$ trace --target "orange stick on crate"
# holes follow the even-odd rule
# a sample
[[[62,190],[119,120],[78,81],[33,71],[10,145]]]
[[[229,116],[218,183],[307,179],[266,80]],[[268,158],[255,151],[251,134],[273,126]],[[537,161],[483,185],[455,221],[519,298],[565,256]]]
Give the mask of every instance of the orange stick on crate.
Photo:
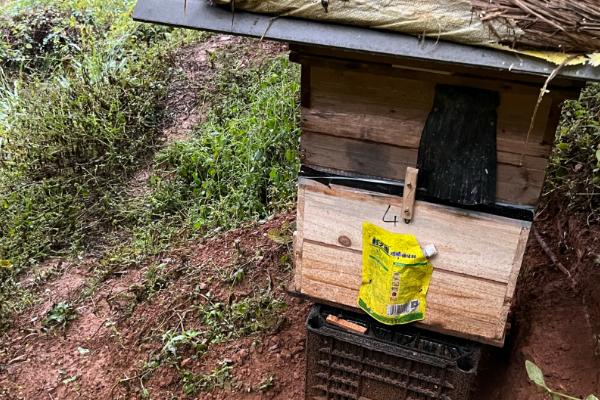
[[[363,326],[346,320],[330,314],[327,316],[326,321],[331,324],[358,334],[366,334],[367,328]]]

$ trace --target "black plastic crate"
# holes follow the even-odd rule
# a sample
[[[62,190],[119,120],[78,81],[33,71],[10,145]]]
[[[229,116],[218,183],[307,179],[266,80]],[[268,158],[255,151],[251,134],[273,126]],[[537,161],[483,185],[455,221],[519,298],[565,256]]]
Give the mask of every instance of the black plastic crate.
[[[307,355],[306,400],[428,400],[432,399],[455,400],[469,399],[481,356],[481,345],[468,341],[444,336],[405,325],[392,327],[381,324],[364,315],[322,305],[315,305],[310,312],[307,322]],[[365,335],[356,334],[327,323],[326,318],[331,314],[367,327]]]

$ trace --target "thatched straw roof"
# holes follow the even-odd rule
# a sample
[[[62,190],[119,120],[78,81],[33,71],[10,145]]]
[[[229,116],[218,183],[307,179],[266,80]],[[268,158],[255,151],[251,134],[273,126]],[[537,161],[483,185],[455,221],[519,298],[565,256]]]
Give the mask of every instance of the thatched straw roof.
[[[395,31],[421,36],[479,45],[505,45],[518,50],[550,50],[562,52],[587,53],[600,51],[600,0],[368,0],[208,0],[217,4],[225,4],[234,9],[241,9],[261,13],[321,20]]]
[[[485,22],[490,21],[499,22],[505,25],[510,30],[516,32],[520,30],[523,34],[514,34],[512,40],[507,40],[505,33],[498,35],[499,42],[516,48],[529,48],[575,52],[592,52],[600,50],[600,1],[596,0],[471,0],[475,11],[480,19]]]

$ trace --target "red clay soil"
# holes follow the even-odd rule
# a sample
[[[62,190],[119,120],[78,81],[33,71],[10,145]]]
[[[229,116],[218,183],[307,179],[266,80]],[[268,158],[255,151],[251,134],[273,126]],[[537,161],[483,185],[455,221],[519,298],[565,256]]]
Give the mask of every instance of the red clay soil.
[[[253,399],[262,398],[285,399],[302,397],[304,369],[304,323],[309,305],[286,294],[285,289],[291,273],[287,258],[289,244],[280,244],[269,238],[269,232],[288,229],[292,218],[286,214],[262,224],[226,233],[207,241],[194,241],[139,265],[133,265],[110,278],[89,298],[79,304],[77,319],[64,330],[57,328],[46,333],[39,322],[55,301],[75,301],[96,266],[87,264],[65,268],[63,274],[40,290],[41,302],[19,318],[0,344],[4,351],[0,353],[0,399],[126,399],[143,398],[142,383],[152,399],[191,398],[216,399]],[[162,351],[161,334],[169,329],[176,330],[183,324],[187,330],[203,330],[203,325],[195,311],[207,297],[226,304],[244,299],[269,289],[273,298],[283,301],[288,305],[280,314],[276,323],[268,330],[210,347],[207,353],[197,357],[191,352],[163,365],[148,376],[140,377],[144,364]],[[184,369],[197,373],[208,373],[223,362],[231,366],[231,389],[220,389],[188,396],[183,395],[180,371]],[[149,264],[165,263],[169,282],[151,299],[136,299]],[[241,254],[253,261],[247,264],[244,281],[234,287],[216,276],[228,276]]]
[[[39,320],[57,300],[74,300],[95,267],[91,261],[63,268],[62,275],[41,289],[42,302],[15,321],[15,327],[5,336],[0,361],[0,399],[143,399],[142,383],[153,399],[189,398],[210,399],[302,399],[304,382],[304,321],[310,305],[287,295],[285,289],[291,273],[284,256],[289,252],[288,244],[279,244],[269,238],[269,233],[289,230],[293,218],[286,214],[265,223],[226,233],[207,241],[193,241],[180,248],[171,250],[142,265],[133,265],[104,282],[97,292],[79,305],[77,319],[65,330],[43,332]],[[564,265],[568,267],[577,284],[574,290],[567,275],[556,267],[534,238],[529,242],[513,315],[513,330],[506,348],[491,352],[481,371],[475,400],[544,399],[528,381],[524,371],[525,359],[532,360],[542,368],[551,386],[577,396],[599,392],[600,359],[598,355],[599,310],[597,288],[600,281],[598,258],[598,227],[588,228],[580,218],[547,212],[548,217],[536,223],[538,231]],[[148,377],[139,377],[144,364],[161,350],[160,332],[185,324],[186,329],[202,329],[202,323],[193,311],[208,293],[225,303],[240,300],[266,288],[288,304],[274,327],[267,331],[228,341],[211,347],[207,353],[198,357],[186,353],[176,361],[162,365]],[[223,362],[232,367],[231,383],[222,388],[185,396],[180,371],[186,369],[199,373],[208,373]],[[152,299],[136,301],[136,294],[150,262],[167,264],[170,282]],[[229,273],[240,253],[259,261],[249,265],[243,282],[235,287],[214,277]],[[81,349],[90,351],[81,355]]]
[[[492,352],[481,371],[479,390],[474,397],[479,400],[522,400],[547,399],[528,381],[524,367],[525,360],[533,361],[542,369],[551,388],[581,398],[590,394],[600,395],[600,290],[600,226],[587,226],[585,215],[571,215],[555,206],[549,206],[539,217],[534,225],[543,241],[571,276],[559,268],[532,234],[528,246],[517,290],[517,298],[513,306],[512,329],[508,342],[504,349]]]
[[[309,305],[286,294],[285,287],[291,276],[288,260],[289,244],[268,238],[291,229],[292,217],[286,214],[264,223],[226,233],[207,241],[197,240],[120,271],[108,280],[90,297],[79,304],[77,319],[65,330],[43,331],[39,322],[54,302],[68,300],[74,301],[96,266],[90,261],[63,267],[61,276],[40,289],[41,302],[17,320],[13,329],[4,337],[0,357],[0,398],[9,400],[24,399],[143,399],[145,389],[151,399],[303,399],[305,322]],[[599,247],[600,229],[586,227],[583,218],[562,216],[553,210],[546,212],[536,224],[538,231],[559,259],[570,271],[576,283],[575,290],[566,274],[556,267],[534,238],[529,243],[512,318],[512,333],[505,349],[492,351],[482,367],[475,400],[526,400],[544,399],[529,382],[524,371],[525,359],[532,360],[542,368],[551,386],[577,396],[600,392],[599,382],[600,362],[597,336],[600,320],[597,286],[600,282]],[[146,377],[142,367],[161,353],[161,332],[184,325],[186,329],[203,330],[203,324],[195,311],[209,295],[227,305],[271,288],[273,297],[288,303],[275,324],[266,331],[212,345],[206,353],[198,356],[188,351],[173,361],[165,363]],[[231,368],[231,377],[225,386],[187,396],[183,393],[182,369],[198,374],[208,373],[224,363]],[[167,281],[153,298],[138,298],[149,264],[166,264]],[[251,260],[242,283],[234,287],[221,279],[234,269],[240,255]]]

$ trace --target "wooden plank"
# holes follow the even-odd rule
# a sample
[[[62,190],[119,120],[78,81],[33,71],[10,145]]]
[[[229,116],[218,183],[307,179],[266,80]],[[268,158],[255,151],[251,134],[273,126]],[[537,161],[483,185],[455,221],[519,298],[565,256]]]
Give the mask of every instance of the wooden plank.
[[[346,330],[359,334],[366,334],[367,328],[363,326],[330,314],[327,316],[326,321],[331,324]]]
[[[508,319],[511,307],[512,300],[514,296],[517,284],[518,278],[529,238],[529,234],[523,234],[520,239],[515,256],[511,273],[509,279],[507,283],[504,304],[503,310],[504,320]]]
[[[368,107],[370,113],[383,115],[392,114],[398,109],[415,110],[425,110],[429,112],[433,103],[433,98],[435,91],[435,82],[430,82],[406,79],[382,75],[378,75],[346,70],[338,70],[312,67],[311,81],[313,90],[313,99],[315,108],[351,113],[360,112],[360,107]],[[324,108],[319,106],[323,103],[330,107]]]
[[[443,75],[434,75],[428,82],[358,71],[312,67],[311,80],[313,107],[320,110],[354,113],[370,113],[381,115],[408,112],[404,110],[425,110],[428,114],[432,107],[436,84],[453,82],[442,79]],[[498,137],[525,138],[539,93],[515,93],[498,88],[501,95],[501,103],[498,109]],[[531,142],[541,143],[544,137],[552,101],[551,94],[544,98],[539,110],[534,129],[530,136]],[[472,85],[476,87],[491,88],[484,85]]]
[[[381,143],[411,148],[418,148],[421,136],[428,113],[422,110],[411,115],[395,113],[393,117],[384,115],[366,114],[364,108],[362,113],[349,113],[326,111],[314,108],[303,108],[301,114],[301,122],[303,130],[310,132],[322,133],[334,136]],[[498,137],[498,159],[505,163],[516,165],[521,165],[520,154],[526,154],[525,161],[524,165],[531,168],[543,170],[547,164],[547,159],[552,146],[533,142],[525,143],[525,137],[521,140],[502,137]]]
[[[427,299],[426,319],[418,324],[427,329],[480,341],[499,346],[503,345],[505,321],[502,314],[506,284],[458,275],[434,268]],[[322,299],[349,307],[357,308],[358,291],[361,283],[361,269],[362,257],[360,253],[338,247],[331,247],[309,242],[303,244],[303,281],[301,293],[315,299]]]
[[[295,266],[292,280],[289,289],[292,291],[299,291],[302,286],[302,248],[304,241],[303,237],[304,231],[304,209],[305,201],[304,197],[305,191],[299,189],[297,199],[297,207],[296,230],[293,235],[294,244],[294,260]]]
[[[310,166],[318,166],[381,177],[388,177],[392,179],[403,180],[407,166],[416,166],[417,150],[360,141],[353,139],[342,139],[327,135],[313,134],[305,131],[301,139],[301,153],[303,163]]]
[[[518,167],[523,167],[529,170],[545,171],[549,161],[547,157],[538,157],[502,151],[497,151],[497,159],[498,163],[503,164],[510,165]]]
[[[497,186],[496,193],[497,199],[505,202],[529,205],[536,205],[539,199],[545,177],[545,171],[536,170],[519,167],[511,165],[502,164],[498,164],[497,177]]]
[[[531,123],[534,109],[538,99],[539,93],[535,95],[527,95],[503,92],[501,92],[501,103],[498,109],[498,137],[507,138],[512,138],[518,140],[525,140]],[[533,129],[531,133],[529,141],[533,143],[543,143],[552,102],[551,96],[544,96],[538,111]]]
[[[301,140],[301,159],[305,165],[319,169],[327,169],[333,172],[337,171],[343,175],[349,173],[356,175],[376,177],[403,181],[407,167],[415,167],[418,154],[417,149],[396,146],[327,135],[304,131]],[[498,201],[515,204],[536,205],[538,201],[545,177],[545,172],[541,170],[527,167],[527,166],[538,167],[542,165],[540,160],[524,157],[524,167],[500,163],[498,164],[496,197]],[[521,157],[515,155],[503,157],[511,157],[514,162],[518,163]]]
[[[530,223],[476,213],[468,213],[447,207],[417,201],[415,208],[415,219],[412,224],[384,225],[391,231],[413,233],[423,243],[435,243],[440,253],[433,259],[434,273],[428,296],[427,318],[420,324],[430,329],[502,346],[505,330],[507,307],[510,303],[529,231]],[[300,293],[318,299],[356,308],[358,292],[361,282],[361,265],[362,221],[369,221],[381,224],[381,216],[389,204],[399,212],[402,198],[336,186],[328,187],[307,179],[301,179],[299,189],[304,202],[302,227],[301,282]]]
[[[389,215],[396,215],[401,222],[402,197],[382,194],[337,186],[330,187],[302,178],[299,185],[305,188],[304,225],[303,237],[305,241],[319,242],[333,247],[340,244],[339,238],[345,236],[346,247],[361,252],[362,240],[362,222],[367,221],[383,226],[390,231],[413,234],[424,244],[432,243],[438,248],[439,254],[435,259],[436,268],[504,283],[508,282],[513,266],[515,250],[522,235],[528,235],[522,228],[529,229],[530,223],[481,213],[469,213],[459,209],[419,201],[415,202],[413,223],[384,224],[381,219],[390,205]]]
[[[303,131],[322,133],[330,135],[399,146],[417,149],[419,145],[421,136],[428,113],[424,109],[410,115],[406,113],[402,115],[387,116],[362,113],[346,113],[326,111],[315,109],[302,108],[301,115],[301,124]]]

